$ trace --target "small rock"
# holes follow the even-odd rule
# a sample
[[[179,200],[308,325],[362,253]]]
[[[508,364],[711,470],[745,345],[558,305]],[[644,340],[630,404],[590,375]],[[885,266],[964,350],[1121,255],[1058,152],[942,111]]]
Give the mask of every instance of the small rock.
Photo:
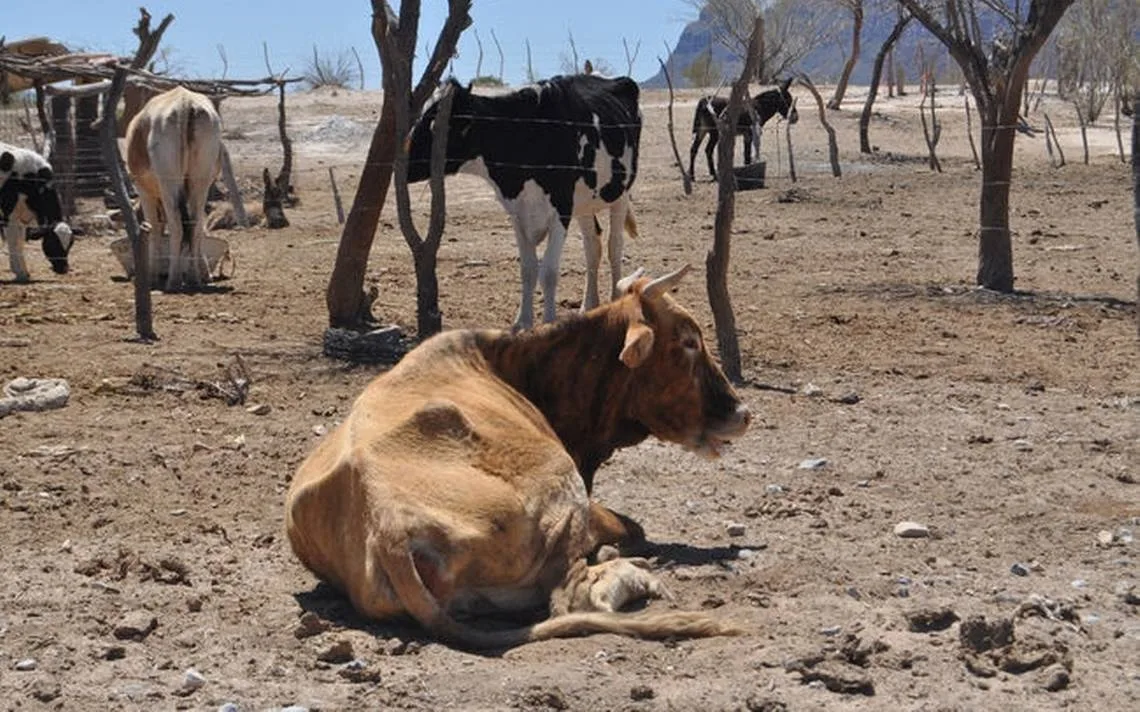
[[[381,671],[377,668],[369,667],[365,660],[355,659],[344,665],[338,672],[338,676],[355,683],[373,683],[380,682],[381,678]]]
[[[729,522],[725,524],[726,534],[731,537],[740,537],[744,535],[746,530],[745,525],[733,522]]]
[[[29,671],[33,671],[37,669],[38,664],[36,660],[31,658],[23,659],[15,663],[14,670],[26,672]]]
[[[286,707],[281,708],[280,712],[309,712],[309,709],[305,707],[296,705],[291,705]]]
[[[828,460],[825,458],[809,458],[801,461],[798,466],[799,469],[804,469],[811,470],[823,468],[828,464]]]
[[[186,602],[187,610],[190,612],[200,612],[202,609],[204,601],[202,596],[198,595],[189,598]]]
[[[929,537],[930,532],[927,526],[913,521],[904,521],[896,524],[893,531],[896,536],[902,538],[924,538]]]
[[[780,494],[784,492],[784,487],[778,484],[768,484],[765,488],[766,493],[769,495],[776,495]]]
[[[753,549],[745,548],[740,548],[736,553],[738,559],[745,560],[751,559],[755,557],[756,553]]]
[[[653,688],[646,685],[635,685],[630,690],[630,696],[631,700],[638,701],[653,699],[655,696],[655,692]]]
[[[1018,576],[1029,576],[1031,569],[1026,565],[1016,561],[1010,568],[1011,573]]]
[[[1087,587],[1087,581],[1080,579],[1076,579],[1071,582],[1071,587],[1078,589],[1082,589]]]
[[[1132,530],[1128,528],[1122,527],[1116,532],[1116,540],[1123,545],[1128,545],[1134,542],[1134,535]]]
[[[1111,546],[1115,540],[1115,536],[1111,531],[1105,530],[1101,530],[1096,534],[1097,542],[1100,546],[1105,547]]]
[[[207,684],[204,676],[193,668],[185,670],[183,678],[182,685],[176,693],[182,696],[191,694]]]
[[[834,399],[834,402],[846,405],[854,405],[861,402],[861,396],[855,392],[848,392]]]
[[[115,638],[121,640],[132,640],[141,643],[158,625],[157,617],[147,612],[141,611],[136,611],[127,614],[114,628],[112,632]]]
[[[1034,447],[1030,441],[1023,439],[1018,439],[1012,442],[1015,449],[1021,452],[1029,452],[1033,451]]]
[[[340,664],[347,663],[355,657],[352,644],[347,640],[338,640],[318,655],[318,660],[332,664]]]
[[[773,699],[750,696],[745,702],[745,707],[748,712],[787,712],[788,708],[786,704],[781,701]]]
[[[825,636],[832,637],[838,635],[842,631],[842,627],[837,625],[825,627],[820,629],[820,633]]]
[[[264,403],[253,405],[246,407],[247,412],[253,415],[260,416],[267,415],[271,410],[271,405]]]
[[[823,395],[823,389],[810,382],[803,386],[801,392],[804,396],[813,397],[817,397]]]
[[[110,645],[103,649],[99,656],[102,659],[110,661],[118,660],[124,658],[126,655],[126,647],[119,645]]]
[[[217,712],[240,712],[240,707],[236,704],[231,702],[227,702],[218,707]]]
[[[32,697],[37,700],[44,703],[48,703],[58,698],[61,694],[61,687],[58,683],[48,680],[37,680],[33,685],[30,692]]]
[[[1052,692],[1056,692],[1067,688],[1071,681],[1070,673],[1063,665],[1057,664],[1045,670],[1045,679],[1044,686],[1047,691]]]
[[[322,619],[315,613],[308,611],[301,615],[294,634],[297,639],[303,639],[318,635],[330,629],[332,624]]]

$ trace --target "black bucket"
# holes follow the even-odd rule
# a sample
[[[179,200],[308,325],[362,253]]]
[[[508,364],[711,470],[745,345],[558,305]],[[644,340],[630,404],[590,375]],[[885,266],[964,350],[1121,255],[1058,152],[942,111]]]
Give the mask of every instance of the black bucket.
[[[747,165],[734,167],[733,170],[737,191],[743,191],[765,188],[766,161],[758,161]]]

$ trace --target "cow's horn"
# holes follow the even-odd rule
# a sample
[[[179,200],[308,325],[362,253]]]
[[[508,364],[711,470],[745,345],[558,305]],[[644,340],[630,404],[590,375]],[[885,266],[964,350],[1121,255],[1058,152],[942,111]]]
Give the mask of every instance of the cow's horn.
[[[691,268],[691,264],[685,264],[680,268],[670,273],[656,279],[649,283],[643,290],[643,295],[647,298],[651,299],[674,288],[679,282],[688,272]]]
[[[626,293],[632,285],[644,274],[644,268],[638,267],[634,272],[620,280],[617,285],[617,289],[619,293]]]

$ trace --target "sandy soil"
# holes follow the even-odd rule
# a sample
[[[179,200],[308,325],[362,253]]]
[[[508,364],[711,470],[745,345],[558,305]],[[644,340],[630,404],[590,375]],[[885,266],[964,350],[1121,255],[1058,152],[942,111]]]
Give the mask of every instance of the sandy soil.
[[[1134,295],[1137,266],[1128,167],[1120,162],[1109,122],[1092,128],[1090,165],[1084,165],[1072,111],[1048,101],[1069,165],[1051,168],[1042,137],[1018,139],[1013,196],[1017,296],[999,296],[974,289],[979,173],[973,169],[957,93],[948,91],[942,107],[941,175],[927,169],[915,95],[882,101],[871,128],[876,157],[857,155],[857,91],[834,121],[845,175],[837,180],[827,171],[825,135],[805,94],[793,136],[798,183],[790,183],[782,127],[766,135],[769,188],[738,194],[731,282],[756,425],[725,457],[710,463],[655,441],[620,453],[598,474],[598,497],[644,523],[663,576],[682,608],[706,608],[747,628],[742,637],[662,644],[604,636],[528,645],[491,658],[463,653],[425,639],[411,626],[367,624],[296,563],[282,534],[283,495],[296,465],[378,369],[329,361],[319,351],[326,320],[324,293],[338,238],[327,168],[350,202],[380,99],[375,94],[321,93],[289,97],[301,203],[289,229],[230,231],[236,274],[205,294],[153,296],[158,344],[133,343],[132,290],[107,248],[115,232],[91,234],[73,249],[73,273],[57,278],[37,254],[30,259],[36,282],[0,285],[0,368],[5,376],[65,377],[72,397],[63,410],[9,415],[0,420],[0,709],[263,709],[300,705],[312,710],[406,709],[735,710],[1119,710],[1140,708],[1140,620],[1136,533],[1140,518],[1140,378]],[[666,133],[666,93],[643,94],[645,129],[635,200],[642,238],[627,243],[625,273],[640,265],[655,274],[691,261],[698,270],[678,294],[712,333],[702,274],[715,211],[715,187],[703,181],[683,196]],[[486,184],[460,177],[448,183],[448,225],[439,270],[446,327],[507,326],[518,303],[517,258],[509,225]],[[369,266],[368,283],[379,287],[376,315],[411,330],[415,322],[412,262],[388,205]],[[227,139],[244,183],[257,189],[262,166],[279,167],[273,97],[226,105]],[[253,382],[246,405],[269,406],[263,415],[227,403],[207,389],[239,355]],[[584,281],[580,243],[573,238],[564,254],[561,307],[575,308]],[[695,92],[678,96],[676,133],[685,153]],[[898,538],[893,528],[906,520],[929,528],[925,538]],[[329,624],[306,629],[299,620],[307,610]],[[425,211],[427,190],[416,187],[417,207]],[[191,668],[205,683],[185,685]]]

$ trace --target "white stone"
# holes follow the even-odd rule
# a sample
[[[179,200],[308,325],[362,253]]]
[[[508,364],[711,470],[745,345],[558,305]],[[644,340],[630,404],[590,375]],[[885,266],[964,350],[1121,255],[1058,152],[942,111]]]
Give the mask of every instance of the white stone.
[[[205,685],[206,681],[205,677],[195,669],[191,668],[185,671],[182,687],[182,690],[186,692],[193,692]]]
[[[810,469],[808,470],[820,469],[828,464],[828,460],[825,458],[809,458],[811,459],[806,459],[800,462],[798,466],[799,469]]]
[[[895,525],[894,530],[894,534],[901,538],[924,538],[929,536],[929,529],[923,524],[911,521],[903,521]]]
[[[17,671],[34,671],[37,667],[37,660],[30,658],[18,661],[13,667]]]

